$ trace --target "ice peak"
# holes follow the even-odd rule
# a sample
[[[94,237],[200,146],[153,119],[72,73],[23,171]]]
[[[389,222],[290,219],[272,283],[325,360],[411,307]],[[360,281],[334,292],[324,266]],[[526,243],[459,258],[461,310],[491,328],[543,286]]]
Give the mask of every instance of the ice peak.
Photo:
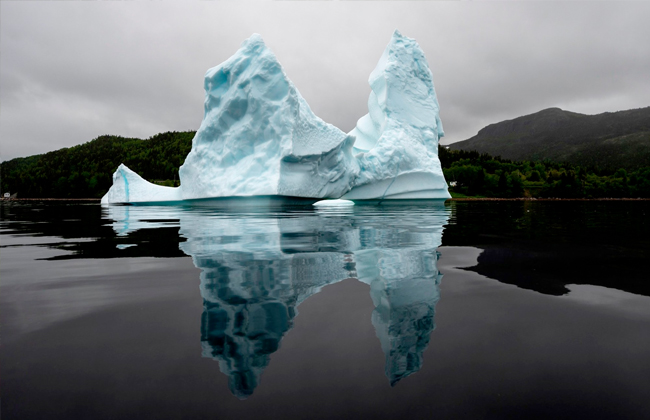
[[[262,36],[258,33],[253,33],[248,39],[243,42],[260,42],[264,43]]]
[[[405,41],[416,42],[414,38],[411,38],[404,35],[397,29],[396,28],[392,35],[392,40],[398,40]]]
[[[403,35],[396,29],[385,51],[385,54],[391,57],[386,61],[391,62],[398,61],[400,65],[408,65],[413,61],[420,62],[424,65],[419,66],[423,69],[427,69],[423,73],[430,73],[424,54],[416,40]]]
[[[269,50],[265,43],[261,35],[257,33],[253,33],[250,37],[243,41],[240,47],[240,50],[245,50],[253,52],[260,52],[263,50]]]
[[[303,197],[339,197],[350,189],[350,179],[356,175],[356,163],[351,153],[353,140],[340,130],[326,123],[316,116],[285,73],[280,63],[258,34],[252,34],[232,57],[207,72],[204,83],[206,92],[204,119],[193,141],[192,148],[179,172],[184,200],[229,196],[276,195]]]
[[[401,41],[414,41],[414,39],[406,37],[397,29],[396,28],[392,35],[390,43],[393,43]]]

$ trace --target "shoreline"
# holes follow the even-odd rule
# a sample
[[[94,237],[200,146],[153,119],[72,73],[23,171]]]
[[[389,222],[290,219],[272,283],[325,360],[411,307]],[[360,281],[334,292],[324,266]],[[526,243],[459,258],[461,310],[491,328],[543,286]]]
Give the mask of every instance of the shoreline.
[[[94,202],[100,202],[102,198],[0,198],[0,202],[9,202],[32,201],[73,201]]]
[[[512,198],[465,197],[461,198],[451,198],[444,201],[449,202],[453,201],[457,202],[470,201],[533,201],[531,202],[540,201],[650,201],[650,198],[536,198],[526,197]],[[1,203],[12,202],[36,202],[40,201],[81,202],[100,202],[101,198],[8,198],[0,198]]]
[[[509,198],[482,198],[464,197],[462,198],[453,198],[445,200],[447,201],[529,201],[533,202],[538,201],[650,201],[650,198],[533,198],[529,197]]]

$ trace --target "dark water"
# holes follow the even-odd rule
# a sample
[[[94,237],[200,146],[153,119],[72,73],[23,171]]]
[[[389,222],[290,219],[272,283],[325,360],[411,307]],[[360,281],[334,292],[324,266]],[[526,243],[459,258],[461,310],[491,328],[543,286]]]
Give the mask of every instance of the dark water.
[[[111,207],[66,203],[2,204],[0,253],[1,387],[2,419],[105,419],[128,418],[166,419],[331,418],[650,418],[650,277],[646,267],[650,259],[650,202],[484,202],[440,204],[357,206],[347,211],[317,211],[308,205],[241,203],[233,207]]]

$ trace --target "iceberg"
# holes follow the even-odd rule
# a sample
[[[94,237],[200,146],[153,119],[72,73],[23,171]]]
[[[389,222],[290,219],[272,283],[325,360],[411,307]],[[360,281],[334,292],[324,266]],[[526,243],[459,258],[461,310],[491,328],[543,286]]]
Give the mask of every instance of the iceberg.
[[[396,199],[450,199],[437,154],[438,139],[444,135],[431,73],[418,43],[396,31],[369,80],[372,90],[369,100],[369,114],[360,119],[355,129],[347,134],[316,116],[284,71],[278,60],[259,35],[255,34],[243,42],[239,50],[225,62],[207,71],[204,83],[205,93],[204,118],[192,142],[192,148],[179,170],[180,187],[174,188],[151,184],[122,164],[113,175],[113,185],[102,199],[102,203],[165,203],[226,197],[268,196],[357,200]]]

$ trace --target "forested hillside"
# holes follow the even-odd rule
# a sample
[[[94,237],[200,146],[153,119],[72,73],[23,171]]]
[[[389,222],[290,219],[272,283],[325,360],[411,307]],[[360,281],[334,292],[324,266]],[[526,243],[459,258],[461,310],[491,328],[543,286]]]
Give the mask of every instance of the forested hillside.
[[[567,111],[557,108],[549,108],[536,113],[489,125],[479,131],[477,135],[467,140],[448,145],[451,150],[475,151],[513,160],[547,160],[583,166],[615,169],[622,168],[633,170],[650,165],[650,107],[592,115],[586,115]]]
[[[90,198],[103,196],[112,184],[112,175],[121,162],[148,180],[178,180],[178,169],[191,149],[191,143],[195,132],[190,132],[168,132],[156,135],[146,140],[106,135],[78,146],[62,149],[44,154],[10,160],[0,164],[2,192],[17,193],[19,198]]]
[[[445,178],[451,186],[449,190],[456,196],[475,196],[508,198],[523,197],[556,198],[650,198],[650,166],[628,171],[622,168],[615,168],[582,167],[560,162],[542,161],[513,161],[473,151],[455,151],[440,146],[439,155]]]
[[[178,185],[178,170],[190,150],[194,132],[168,132],[154,136],[147,140],[109,136],[102,136],[85,144],[40,155],[10,160],[0,165],[2,192],[17,193],[19,198],[98,198],[104,195],[112,184],[112,175],[120,163],[124,163],[147,180],[169,186]],[[439,155],[446,180],[451,184],[450,190],[455,196],[514,197],[601,198],[606,197],[650,197],[650,166],[635,169],[588,167],[571,165],[567,163],[546,161],[514,161],[472,151],[455,151],[440,146]]]

